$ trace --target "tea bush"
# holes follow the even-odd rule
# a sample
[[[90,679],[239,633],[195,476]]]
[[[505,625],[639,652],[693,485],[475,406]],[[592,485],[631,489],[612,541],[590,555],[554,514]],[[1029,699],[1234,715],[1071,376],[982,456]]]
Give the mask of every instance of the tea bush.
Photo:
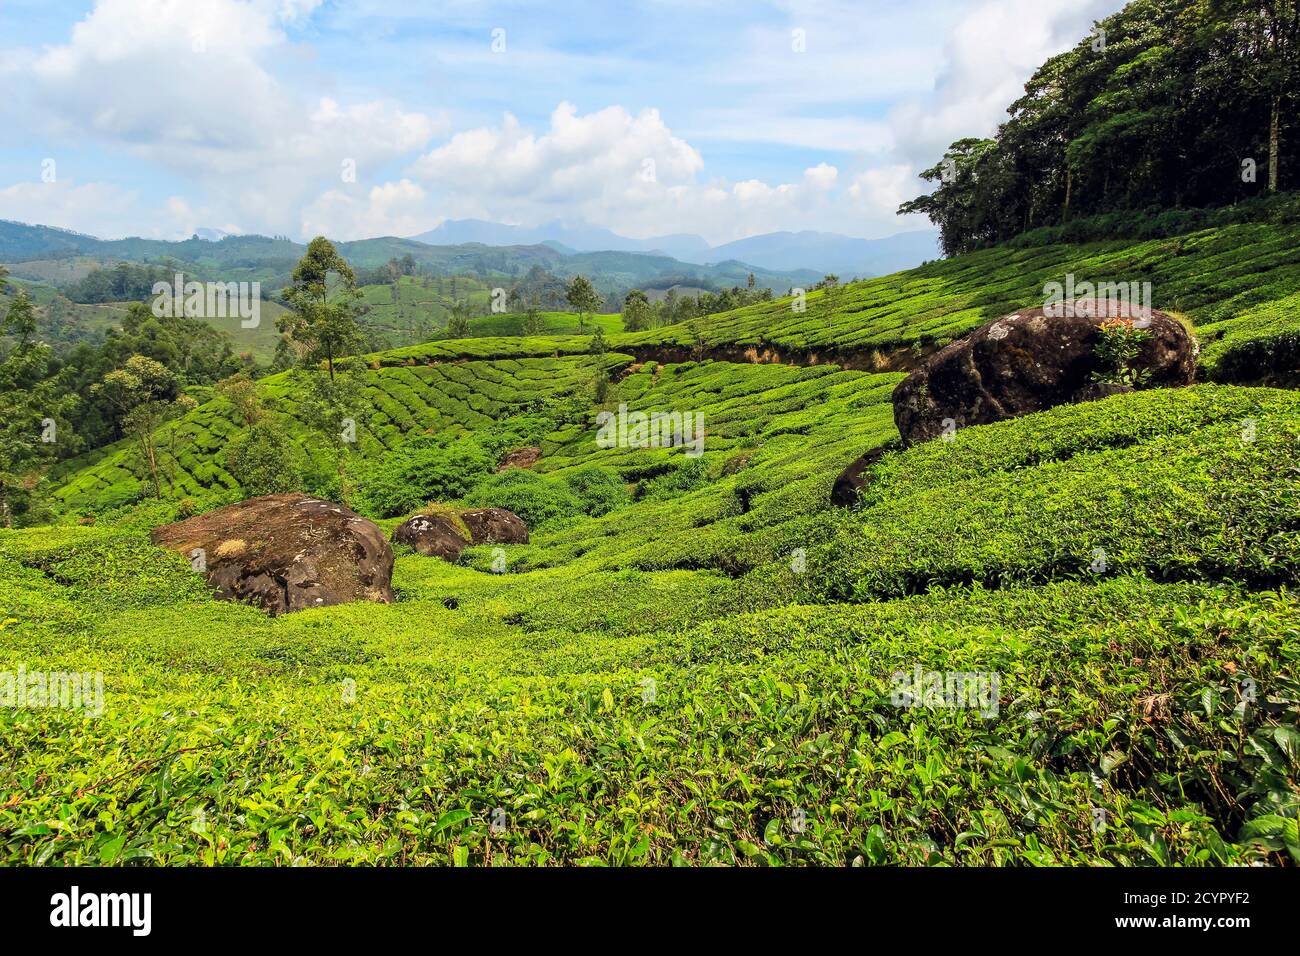
[[[479,482],[467,498],[467,502],[478,507],[500,507],[515,513],[533,530],[538,529],[562,520],[577,517],[585,512],[585,503],[567,482],[520,469],[509,469]]]
[[[952,439],[899,449],[890,396],[902,373],[839,368],[836,350],[878,349],[881,369],[1034,300],[1047,278],[1151,279],[1157,304],[1190,314],[1203,338],[1202,370],[1226,381],[1248,380],[1266,350],[1270,375],[1285,375],[1300,258],[1294,225],[1243,223],[1161,239],[995,249],[810,296],[806,314],[777,301],[699,320],[706,346],[776,345],[803,354],[807,366],[679,359],[694,334],[680,326],[612,336],[614,351],[595,359],[584,335],[442,341],[371,356],[357,445],[346,458],[361,504],[388,531],[416,507],[506,506],[531,524],[530,544],[467,550],[457,565],[401,550],[395,561],[393,604],[352,603],[270,618],[250,606],[216,601],[183,557],[150,546],[149,529],[244,494],[222,452],[247,438],[220,397],[165,426],[170,499],[142,501],[141,468],[123,444],[60,465],[51,476],[67,517],[50,527],[0,531],[0,673],[70,671],[104,675],[104,712],[0,706],[0,861],[13,864],[390,865],[1241,865],[1300,863],[1300,601],[1300,400],[1292,391],[1221,384],[1128,394],[957,432]],[[702,424],[702,453],[597,441],[597,413],[625,406],[627,412],[692,412]],[[990,694],[976,708],[899,692],[900,674],[979,674]],[[291,380],[272,376],[260,388],[291,441],[320,475],[331,465],[299,417]],[[856,508],[830,509],[831,486],[845,465],[878,448]],[[503,453],[530,445],[543,451],[533,469],[493,472]],[[586,397],[595,375],[610,376],[608,405],[597,410]]]
[[[582,503],[584,513],[593,516],[603,515],[629,502],[631,497],[627,486],[617,472],[611,469],[594,466],[586,466],[564,472],[562,478]]]
[[[365,513],[383,517],[391,517],[410,513],[427,501],[441,499],[458,499],[464,495],[490,472],[494,464],[494,458],[473,438],[450,439],[444,436],[416,435],[372,466],[358,484],[356,502]]]

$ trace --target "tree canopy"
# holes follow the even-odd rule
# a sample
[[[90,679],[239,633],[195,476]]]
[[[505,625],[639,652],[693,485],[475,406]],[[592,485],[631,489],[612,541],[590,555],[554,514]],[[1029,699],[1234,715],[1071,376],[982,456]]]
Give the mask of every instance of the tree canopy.
[[[329,378],[334,379],[336,360],[357,350],[361,340],[355,319],[360,297],[352,267],[326,238],[319,236],[311,241],[305,254],[294,269],[291,285],[281,293],[290,311],[277,320],[278,328],[305,349],[307,360],[314,362],[325,362]]]
[[[1124,210],[1147,212],[1181,208],[1221,206],[1300,184],[1300,140],[1293,117],[1300,100],[1300,0],[1137,0],[1095,25],[1093,33],[1037,69],[993,139],[964,138],[953,143],[940,161],[920,175],[938,189],[901,205],[899,213],[924,213],[940,228],[943,250],[950,255],[999,242],[1038,227],[1059,225],[1074,217]]]

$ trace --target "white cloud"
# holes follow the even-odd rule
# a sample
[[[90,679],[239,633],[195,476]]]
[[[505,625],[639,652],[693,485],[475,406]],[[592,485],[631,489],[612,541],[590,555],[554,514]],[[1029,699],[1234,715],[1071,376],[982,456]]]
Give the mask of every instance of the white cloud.
[[[249,222],[253,228],[282,232],[296,229],[303,204],[331,182],[340,184],[343,161],[355,163],[358,183],[364,183],[369,172],[422,147],[447,127],[446,117],[407,111],[392,103],[374,101],[342,105],[329,97],[308,98],[265,69],[289,46],[281,24],[305,18],[320,0],[99,0],[92,12],[73,27],[68,43],[48,48],[31,63],[32,97],[49,119],[52,134],[107,143],[194,181],[221,200],[217,216]]]
[[[1091,24],[1122,6],[1117,0],[984,0],[952,26],[945,41],[942,65],[931,92],[905,100],[890,117],[898,153],[919,169],[935,164],[950,143],[965,136],[990,136],[1006,117],[1007,107],[1022,94],[1025,82],[1048,58],[1074,45],[1089,32]]]
[[[540,133],[525,128],[515,117],[507,113],[499,126],[462,131],[415,162],[409,173],[438,194],[437,211],[448,218],[484,218],[496,221],[538,224],[557,218],[578,219],[638,238],[677,232],[696,232],[719,243],[760,232],[807,228],[838,228],[857,233],[865,228],[889,230],[893,212],[869,222],[845,216],[836,201],[839,168],[824,162],[806,169],[800,182],[774,184],[755,178],[729,183],[724,180],[700,181],[705,165],[700,152],[670,130],[656,109],[634,115],[617,106],[582,115],[572,104],[562,103],[551,115],[549,128]]]
[[[60,180],[54,182],[21,182],[0,189],[0,218],[37,224],[51,225],[97,236],[121,237],[121,223],[129,219],[136,208],[139,197],[136,193],[108,183],[97,182],[78,184]]]
[[[499,129],[481,128],[458,133],[445,145],[420,158],[412,167],[413,174],[451,189],[471,187],[481,193],[524,196],[536,204],[563,204],[599,194],[615,199],[630,193],[644,193],[647,186],[688,182],[703,168],[703,161],[696,149],[672,134],[656,110],[648,109],[635,116],[616,106],[581,116],[574,105],[562,102],[552,113],[550,129],[540,137],[522,128],[515,116],[506,114]]]
[[[809,168],[804,171],[805,181],[811,186],[818,189],[829,189],[834,186],[838,178],[838,169],[822,161],[817,166]]]
[[[345,241],[389,235],[408,236],[426,231],[436,226],[436,219],[427,211],[425,190],[408,178],[372,187],[363,197],[337,189],[327,191],[303,210],[301,232],[303,236],[325,235],[336,240]]]
[[[896,164],[867,170],[855,177],[847,191],[848,197],[864,215],[875,217],[894,214],[900,204],[914,197],[918,192],[912,167],[906,164]]]

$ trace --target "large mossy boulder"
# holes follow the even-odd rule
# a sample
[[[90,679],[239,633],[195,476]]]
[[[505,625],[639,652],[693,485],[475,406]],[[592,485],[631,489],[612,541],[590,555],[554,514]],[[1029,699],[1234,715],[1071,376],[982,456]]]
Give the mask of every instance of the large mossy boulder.
[[[474,545],[493,544],[526,544],[529,540],[529,530],[523,519],[507,509],[494,507],[461,511],[459,516],[469,531]]]
[[[469,531],[453,512],[443,512],[431,512],[414,515],[396,529],[392,538],[393,542],[408,545],[423,556],[438,557],[454,563],[471,541]]]
[[[511,511],[496,507],[465,510],[458,513],[442,506],[429,505],[424,512],[414,515],[395,530],[392,541],[409,545],[422,555],[441,558],[450,562],[456,562],[465,548],[474,545],[528,543],[529,533],[526,523]]]
[[[1107,371],[1098,353],[1102,322],[1124,318],[1149,334],[1132,366],[1144,372],[1143,387],[1174,387],[1192,384],[1195,368],[1195,343],[1183,325],[1174,317],[1154,309],[1130,316],[1123,304],[1099,300],[1085,300],[1058,307],[1055,315],[1041,308],[1023,310],[997,320],[932,354],[897,386],[893,394],[895,423],[906,445],[929,440],[955,428],[986,424],[1097,396],[1097,389],[1091,389],[1094,373]]]
[[[383,603],[393,602],[391,581],[394,559],[390,545],[377,525],[342,506],[299,493],[267,495],[239,502],[196,517],[157,528],[150,534],[153,543],[184,554],[216,590],[218,599],[245,601],[276,615],[306,609],[364,600]]]

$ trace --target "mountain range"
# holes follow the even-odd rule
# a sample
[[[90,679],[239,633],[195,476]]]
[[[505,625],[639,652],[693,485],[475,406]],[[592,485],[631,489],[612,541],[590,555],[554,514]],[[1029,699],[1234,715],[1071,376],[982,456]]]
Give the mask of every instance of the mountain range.
[[[357,269],[371,269],[409,255],[424,273],[436,276],[471,275],[486,279],[517,280],[536,265],[562,279],[579,274],[589,277],[603,294],[620,296],[630,288],[661,290],[676,286],[717,290],[746,285],[751,274],[760,288],[769,287],[782,294],[791,287],[809,287],[825,273],[809,269],[777,269],[731,259],[701,263],[684,261],[659,252],[611,250],[579,251],[556,241],[529,244],[489,245],[479,241],[435,244],[413,239],[384,237],[337,243],[338,251]],[[257,280],[268,293],[285,284],[306,246],[283,237],[228,235],[214,242],[197,235],[181,241],[134,238],[106,240],[59,228],[0,220],[0,262],[6,262],[15,278],[58,284],[74,264],[83,272],[120,261],[173,267],[202,280]]]
[[[502,224],[478,219],[446,220],[436,228],[411,238],[420,242],[436,245],[479,243],[491,246],[548,244],[563,251],[589,252],[616,251],[660,254],[685,262],[702,265],[736,261],[767,269],[783,271],[804,270],[838,274],[843,279],[882,275],[912,267],[939,256],[937,231],[929,229],[902,233],[879,239],[861,239],[828,232],[809,231],[768,233],[713,246],[696,234],[674,234],[638,239],[623,236],[603,227],[557,220],[538,227]]]

